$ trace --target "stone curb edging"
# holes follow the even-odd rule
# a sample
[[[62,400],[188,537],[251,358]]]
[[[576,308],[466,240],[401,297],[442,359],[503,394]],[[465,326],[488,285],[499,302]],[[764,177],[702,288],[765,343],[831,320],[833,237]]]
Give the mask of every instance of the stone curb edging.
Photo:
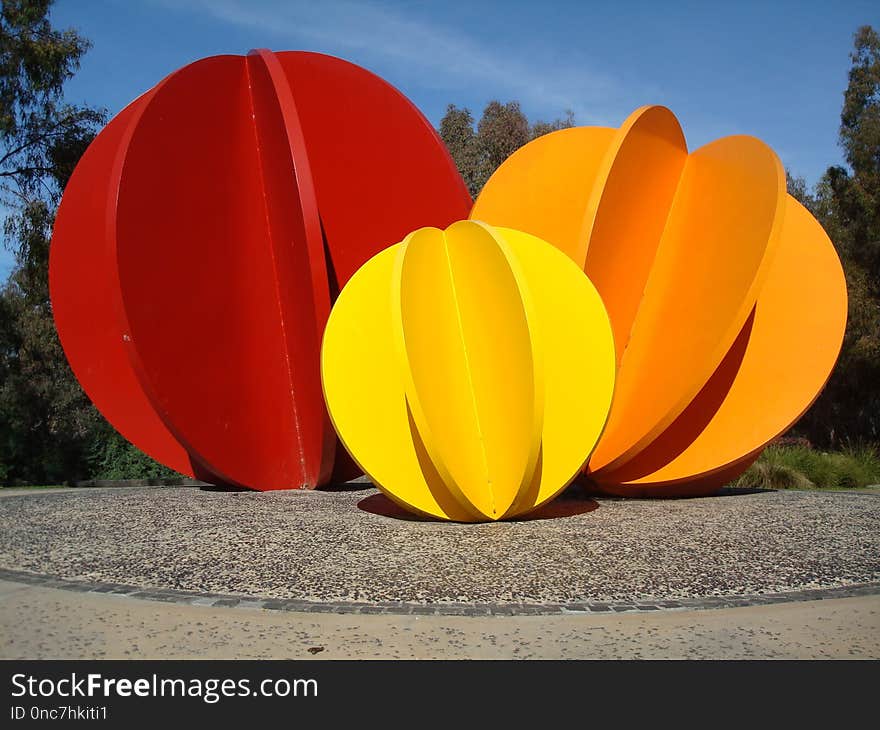
[[[424,604],[404,602],[319,602],[294,599],[280,599],[157,588],[147,588],[115,583],[104,583],[70,580],[59,577],[0,568],[0,580],[85,593],[100,593],[170,603],[211,607],[232,607],[297,612],[349,614],[472,616],[572,615],[680,610],[698,610],[740,607],[874,595],[880,594],[880,582],[866,583],[819,589],[805,589],[787,592],[678,599],[672,600],[621,602],[580,602],[561,604],[498,603],[436,603]]]

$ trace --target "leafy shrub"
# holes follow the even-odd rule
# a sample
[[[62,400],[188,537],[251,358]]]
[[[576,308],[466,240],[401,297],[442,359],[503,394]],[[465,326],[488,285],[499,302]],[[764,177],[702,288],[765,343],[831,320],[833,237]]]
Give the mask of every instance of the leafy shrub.
[[[822,452],[800,445],[782,445],[776,444],[765,449],[758,461],[734,482],[734,486],[771,489],[839,488],[858,488],[880,483],[880,454],[874,445],[850,446],[839,452]]]
[[[122,479],[177,478],[183,476],[157,462],[138,449],[114,431],[92,442],[89,457],[91,479],[118,480]]]

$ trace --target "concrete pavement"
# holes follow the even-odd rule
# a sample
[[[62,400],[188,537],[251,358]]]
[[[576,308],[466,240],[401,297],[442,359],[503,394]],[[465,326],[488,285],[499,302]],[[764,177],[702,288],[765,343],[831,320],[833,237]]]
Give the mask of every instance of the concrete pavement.
[[[111,595],[83,593],[0,580],[0,659],[252,658],[293,659],[465,658],[634,659],[880,658],[880,595],[698,611],[684,610],[643,613],[492,617],[323,614],[172,604]]]

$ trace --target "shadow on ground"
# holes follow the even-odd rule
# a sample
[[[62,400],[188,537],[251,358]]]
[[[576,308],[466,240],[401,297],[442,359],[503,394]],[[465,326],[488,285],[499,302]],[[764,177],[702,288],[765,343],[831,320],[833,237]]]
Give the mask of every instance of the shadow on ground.
[[[553,519],[584,514],[598,509],[599,505],[595,500],[591,499],[561,497],[554,500],[531,513],[523,515],[508,521],[515,522]],[[405,510],[383,494],[379,493],[365,498],[357,503],[357,507],[362,511],[389,518],[410,521],[433,522],[440,521],[415,515]]]

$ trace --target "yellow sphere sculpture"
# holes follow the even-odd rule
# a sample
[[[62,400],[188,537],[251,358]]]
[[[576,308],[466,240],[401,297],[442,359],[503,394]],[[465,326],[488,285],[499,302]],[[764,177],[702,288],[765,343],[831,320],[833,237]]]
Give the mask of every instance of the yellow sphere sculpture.
[[[609,320],[599,295],[582,270],[560,251],[531,234],[464,220],[444,230],[423,227],[369,260],[344,287],[331,313],[322,344],[322,375],[325,399],[334,426],[350,454],[385,494],[404,508],[431,517],[467,522],[506,519],[532,510],[555,496],[581,470],[603,430],[611,403],[615,374],[615,349]]]
[[[750,136],[721,138],[689,153],[679,123],[669,109],[654,106],[637,109],[620,128],[574,128],[551,133],[519,149],[492,175],[472,209],[471,218],[524,231],[546,240],[568,256],[595,284],[609,315],[616,348],[616,388],[607,426],[588,464],[591,477],[602,489],[616,494],[664,496],[707,493],[746,468],[768,442],[788,429],[812,403],[828,378],[842,344],[847,308],[845,280],[836,252],[817,220],[786,192],[784,169],[770,147]]]

